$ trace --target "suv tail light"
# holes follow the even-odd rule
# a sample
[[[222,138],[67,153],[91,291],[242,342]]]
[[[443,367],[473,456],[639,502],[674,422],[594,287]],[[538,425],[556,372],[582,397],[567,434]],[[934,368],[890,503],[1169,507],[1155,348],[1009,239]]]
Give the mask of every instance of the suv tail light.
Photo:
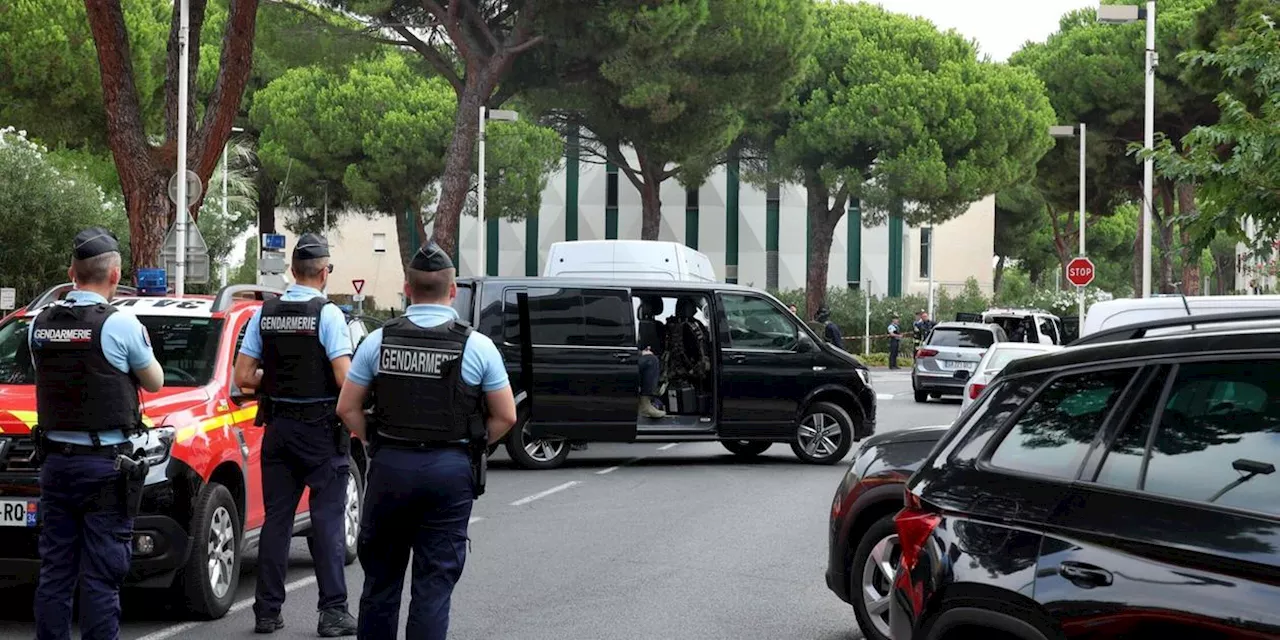
[[[917,350],[915,357],[916,359],[929,357],[933,357],[938,355],[938,351],[936,350],[926,348],[922,348]]]
[[[937,514],[923,510],[918,497],[907,490],[905,497],[905,506],[894,518],[898,533],[901,550],[901,565],[906,572],[910,572],[915,566],[929,536],[940,523],[941,517]]]
[[[985,384],[971,384],[969,394],[969,399],[976,400],[982,393],[986,386]]]

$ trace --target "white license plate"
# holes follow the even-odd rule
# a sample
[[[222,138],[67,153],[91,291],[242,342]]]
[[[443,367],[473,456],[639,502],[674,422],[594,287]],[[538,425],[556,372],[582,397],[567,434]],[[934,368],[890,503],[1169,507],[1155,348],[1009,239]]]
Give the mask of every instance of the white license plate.
[[[34,499],[18,499],[9,498],[0,500],[0,526],[7,527],[36,527],[38,511],[38,501]]]
[[[940,361],[942,364],[944,369],[971,371],[974,367],[973,363],[954,361]]]

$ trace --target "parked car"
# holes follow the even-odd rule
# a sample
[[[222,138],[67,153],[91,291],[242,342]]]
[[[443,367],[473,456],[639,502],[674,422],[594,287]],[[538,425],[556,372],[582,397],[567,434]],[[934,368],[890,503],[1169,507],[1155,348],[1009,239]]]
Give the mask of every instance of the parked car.
[[[992,380],[1012,361],[1021,358],[1034,356],[1058,350],[1063,347],[1055,345],[1009,342],[997,342],[988,349],[966,382],[961,404],[961,411],[967,409],[981,394]]]
[[[912,383],[915,402],[926,403],[930,397],[938,398],[943,395],[962,396],[967,376],[974,371],[986,350],[996,343],[1008,341],[1008,336],[999,325],[963,322],[943,322],[935,326],[916,351],[912,368]]]
[[[903,489],[907,481],[950,427],[945,425],[913,428],[877,434],[862,441],[833,498],[829,524],[828,563],[825,576],[829,589],[852,607],[859,628],[866,640],[889,640],[889,616],[888,599],[900,556],[900,549],[893,516],[903,508]]]
[[[132,440],[144,451],[151,466],[132,535],[132,563],[125,585],[164,591],[196,618],[219,618],[226,614],[236,596],[242,556],[256,547],[265,516],[260,493],[262,429],[254,426],[258,403],[241,395],[232,383],[233,361],[251,316],[264,300],[280,294],[277,290],[239,284],[222,289],[216,296],[147,297],[121,286],[111,303],[121,312],[135,314],[148,331],[155,354],[164,371],[164,387],[159,393],[142,393],[143,420],[151,429]],[[28,340],[28,325],[45,306],[65,296],[71,284],[56,286],[0,321],[0,586],[35,585],[39,571],[38,537],[42,521],[39,510],[39,469],[30,432],[37,419],[33,367]],[[361,442],[353,437],[345,523],[346,561],[354,563],[366,460]],[[307,536],[311,527],[308,499],[304,494],[294,520],[294,536]]]
[[[455,305],[461,318],[494,340],[502,352],[518,399],[518,422],[507,437],[506,448],[517,465],[534,470],[561,466],[574,446],[592,442],[654,442],[719,441],[735,455],[757,456],[776,443],[787,443],[802,462],[832,465],[847,456],[855,441],[875,433],[876,397],[867,367],[854,356],[825,343],[773,296],[752,288],[728,284],[634,280],[586,280],[554,278],[461,278]],[[640,344],[651,345],[663,364],[665,418],[651,418],[638,415]]]
[[[1089,307],[1079,333],[1082,338],[1098,332],[1126,325],[1146,323],[1163,319],[1176,319],[1182,317],[1229,313],[1246,314],[1256,312],[1280,311],[1280,295],[1189,296],[1175,295],[1154,295],[1146,298],[1121,298],[1097,302]]]
[[[1149,332],[1121,331],[1091,336],[1069,349],[1011,362],[973,408],[958,420],[907,482],[904,507],[895,518],[902,556],[889,603],[892,638],[1000,637],[1027,640],[1103,638],[1280,638],[1280,479],[1280,313],[1242,330],[1237,313],[1152,322]]]

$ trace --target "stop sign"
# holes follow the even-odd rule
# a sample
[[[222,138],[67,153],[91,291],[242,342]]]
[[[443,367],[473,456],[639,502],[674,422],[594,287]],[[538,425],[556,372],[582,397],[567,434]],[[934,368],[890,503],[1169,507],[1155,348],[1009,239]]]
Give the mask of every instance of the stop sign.
[[[1094,265],[1090,259],[1086,257],[1076,257],[1067,264],[1066,271],[1066,276],[1069,282],[1076,286],[1081,287],[1089,285],[1094,280],[1095,274],[1095,270]]]

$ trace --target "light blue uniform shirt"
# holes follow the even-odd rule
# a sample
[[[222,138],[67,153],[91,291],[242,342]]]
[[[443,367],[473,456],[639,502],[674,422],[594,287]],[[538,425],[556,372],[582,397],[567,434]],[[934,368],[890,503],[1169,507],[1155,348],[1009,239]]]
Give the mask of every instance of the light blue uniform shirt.
[[[336,305],[326,305],[321,312],[319,332],[319,339],[326,351],[327,357],[331,360],[352,354],[352,346],[344,314]],[[248,324],[239,353],[261,361],[263,346],[260,330],[261,306],[253,315]],[[303,302],[318,297],[325,297],[322,292],[313,288],[292,283],[281,296],[282,301],[295,302]],[[334,397],[326,398],[271,398],[281,402],[295,402],[300,403],[337,399]]]
[[[103,354],[112,366],[125,373],[147,368],[156,360],[145,328],[134,314],[117,312],[110,315],[103,324],[100,339]],[[88,433],[51,431],[46,435],[50,440],[66,443],[92,445],[92,439]],[[75,306],[90,306],[108,301],[94,292],[73,289],[66,297]],[[98,432],[100,442],[105,445],[123,444],[127,439],[120,429]],[[28,340],[30,344],[34,321],[28,325]],[[34,344],[32,344],[34,362]]]
[[[464,383],[470,385],[479,385],[484,392],[496,391],[508,386],[509,381],[501,354],[489,337],[473,331],[467,341],[463,355],[461,376]],[[372,383],[378,369],[382,332],[380,328],[371,333],[361,344],[353,360],[347,379],[354,383],[367,387]],[[406,311],[407,318],[416,325],[424,328],[436,326],[459,319],[456,310],[449,306],[433,304],[410,305]]]

